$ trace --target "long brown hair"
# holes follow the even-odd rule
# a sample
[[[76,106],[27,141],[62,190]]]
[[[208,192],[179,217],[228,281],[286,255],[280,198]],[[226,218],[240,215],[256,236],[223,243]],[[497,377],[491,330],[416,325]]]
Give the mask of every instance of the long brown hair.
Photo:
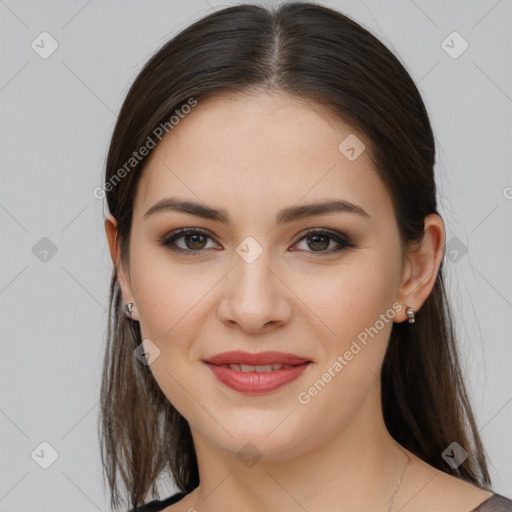
[[[427,112],[417,87],[397,57],[371,33],[341,13],[311,2],[290,2],[274,8],[242,4],[219,10],[191,24],[157,51],[138,74],[123,103],[109,147],[103,190],[111,214],[117,219],[122,263],[129,264],[129,241],[135,193],[147,156],[133,159],[133,152],[159,138],[158,126],[172,131],[171,117],[193,102],[221,92],[279,90],[327,106],[334,115],[366,135],[372,144],[368,151],[374,166],[391,195],[402,242],[421,241],[426,215],[438,212],[434,174],[435,142]],[[491,484],[486,459],[466,391],[457,354],[456,340],[441,267],[432,291],[419,312],[415,324],[394,324],[382,369],[382,404],[385,423],[391,435],[403,446],[434,467],[484,488]],[[110,290],[110,308],[101,393],[100,438],[104,471],[109,483],[112,507],[119,508],[120,485],[126,488],[132,508],[143,503],[150,491],[158,496],[156,478],[168,471],[182,491],[191,492],[199,483],[198,467],[189,424],[161,392],[148,367],[134,357],[134,350],[142,341],[138,322],[126,318],[116,272],[113,268]],[[455,469],[445,462],[441,453],[455,440],[470,454],[467,460]]]

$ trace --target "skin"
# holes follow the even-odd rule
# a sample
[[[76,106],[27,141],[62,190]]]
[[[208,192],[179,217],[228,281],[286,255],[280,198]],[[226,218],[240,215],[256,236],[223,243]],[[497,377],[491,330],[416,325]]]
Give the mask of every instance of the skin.
[[[418,312],[433,288],[443,255],[445,236],[443,221],[437,214],[426,217],[424,243],[402,249],[390,195],[370,163],[368,150],[351,162],[337,148],[349,134],[354,134],[370,148],[369,140],[321,107],[281,93],[260,93],[252,95],[232,94],[205,99],[153,150],[139,183],[134,203],[129,264],[121,265],[115,220],[110,214],[105,222],[111,255],[117,267],[124,303],[132,302],[143,336],[159,348],[160,354],[149,367],[165,395],[190,424],[199,464],[201,486],[165,511],[262,511],[387,510],[392,491],[403,469],[407,469],[392,510],[444,510],[468,512],[492,494],[435,469],[399,446],[390,436],[383,422],[379,375],[393,323],[407,321],[405,304]],[[278,350],[306,357],[314,362],[300,378],[278,390],[257,396],[239,393],[223,386],[201,360],[220,352],[235,349],[251,352]],[[374,323],[396,303],[401,309],[308,404],[299,403],[297,394],[308,390],[365,329]],[[275,225],[275,213],[283,208],[323,199],[343,199],[362,207],[370,217],[341,212],[300,219],[284,225]],[[225,209],[233,222],[231,226],[179,212],[162,211],[143,219],[144,212],[168,195]],[[200,251],[199,255],[181,255],[159,244],[159,240],[180,227],[206,230],[211,237],[187,244],[184,237],[176,241],[181,248]],[[328,238],[319,242],[303,236],[307,228],[335,230],[347,236],[357,246],[326,254],[339,244]],[[250,265],[235,250],[249,236],[255,239],[263,251]],[[247,468],[236,455],[248,441],[255,445],[262,458]]]

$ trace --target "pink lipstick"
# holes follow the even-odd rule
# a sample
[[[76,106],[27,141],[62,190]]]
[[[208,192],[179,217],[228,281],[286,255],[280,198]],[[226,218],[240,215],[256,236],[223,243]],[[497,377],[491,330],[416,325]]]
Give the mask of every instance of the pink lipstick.
[[[300,357],[293,354],[278,352],[269,352],[251,353],[239,351],[232,351],[218,354],[205,360],[205,362],[219,381],[230,388],[243,393],[254,394],[266,393],[277,389],[297,379],[309,366],[311,361],[306,358]]]

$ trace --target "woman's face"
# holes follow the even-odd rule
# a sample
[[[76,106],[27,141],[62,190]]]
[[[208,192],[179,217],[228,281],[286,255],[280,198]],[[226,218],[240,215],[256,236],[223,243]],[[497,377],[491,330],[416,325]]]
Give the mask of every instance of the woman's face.
[[[130,242],[130,263],[121,282],[124,296],[134,302],[146,349],[155,358],[149,367],[164,394],[189,423],[194,436],[236,453],[249,441],[268,459],[280,459],[291,449],[295,455],[333,441],[355,417],[375,418],[380,406],[378,377],[396,311],[402,322],[405,308],[398,300],[403,274],[400,239],[390,196],[372,166],[366,149],[368,140],[319,106],[286,95],[226,95],[202,101],[164,138],[151,155],[137,188]],[[276,387],[235,388],[219,380],[206,360],[220,353],[233,350],[254,353],[273,351],[293,354],[309,361],[293,380]],[[164,208],[148,211],[165,198],[222,211],[225,221]],[[308,216],[306,205],[337,201],[345,208]],[[178,238],[166,246],[160,242],[182,228],[201,231]]]

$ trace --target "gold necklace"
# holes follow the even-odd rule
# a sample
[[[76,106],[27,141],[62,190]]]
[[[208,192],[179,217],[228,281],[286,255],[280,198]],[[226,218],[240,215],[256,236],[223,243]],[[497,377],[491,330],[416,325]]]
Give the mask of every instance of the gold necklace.
[[[399,489],[406,471],[410,462],[411,462],[411,459],[408,454],[404,452],[406,455],[408,460],[407,460],[401,473],[398,481],[395,485],[395,488],[389,502],[388,508],[388,512],[390,512],[394,503],[395,499],[395,497]]]

